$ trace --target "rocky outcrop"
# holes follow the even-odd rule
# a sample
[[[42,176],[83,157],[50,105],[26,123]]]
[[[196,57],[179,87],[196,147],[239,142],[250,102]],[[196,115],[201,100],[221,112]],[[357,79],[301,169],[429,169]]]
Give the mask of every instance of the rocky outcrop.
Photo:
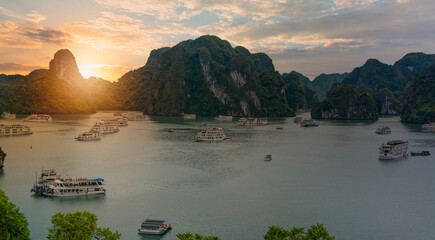
[[[435,64],[432,64],[427,70],[422,73],[417,75],[410,84],[407,88],[405,93],[403,106],[403,110],[401,114],[401,119],[407,122],[420,123],[435,122]]]
[[[280,75],[276,73],[271,59],[264,53],[252,54],[246,49],[242,47],[234,48],[226,41],[214,36],[203,36],[196,39],[182,42],[171,48],[153,50],[145,66],[130,72],[121,77],[117,85],[119,100],[126,108],[143,111],[148,114],[167,115],[180,115],[187,113],[209,116],[217,115],[250,116],[292,116],[294,113],[286,103],[285,93],[281,92],[284,83]]]
[[[64,81],[70,84],[76,84],[82,82],[84,78],[80,73],[74,55],[67,49],[61,49],[55,53],[54,58],[50,61],[49,65],[49,69],[50,73],[54,75],[55,77]]]
[[[350,85],[345,85],[337,87],[332,93],[330,97],[324,101],[318,104],[312,109],[311,114],[312,118],[319,119],[351,120],[373,120],[378,118],[378,112],[376,104],[374,92],[370,89],[366,87],[361,87],[356,89]]]
[[[399,115],[401,110],[401,105],[400,103],[391,91],[385,88],[381,89],[378,95],[378,105],[379,113],[382,115]]]
[[[0,83],[0,110],[5,110],[23,114],[34,113],[62,114],[81,113],[94,113],[96,110],[96,106],[92,97],[89,86],[80,74],[74,57],[69,50],[64,49],[57,52],[54,56],[53,60],[51,60],[49,69],[40,69],[32,71],[29,75],[20,77],[15,81],[10,81],[4,84]]]

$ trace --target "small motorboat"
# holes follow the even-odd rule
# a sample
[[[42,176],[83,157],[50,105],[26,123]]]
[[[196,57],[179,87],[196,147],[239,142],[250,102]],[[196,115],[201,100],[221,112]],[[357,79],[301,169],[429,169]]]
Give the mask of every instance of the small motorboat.
[[[264,161],[271,161],[272,159],[272,155],[271,154],[268,154],[264,157]]]
[[[429,151],[421,151],[417,152],[411,152],[411,156],[427,156],[431,155]]]
[[[276,127],[276,130],[283,130],[283,127]]]

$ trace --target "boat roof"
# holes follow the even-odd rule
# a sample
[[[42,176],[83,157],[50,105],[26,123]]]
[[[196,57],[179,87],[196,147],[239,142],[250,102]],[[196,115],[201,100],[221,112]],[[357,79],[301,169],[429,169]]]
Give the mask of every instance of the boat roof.
[[[386,143],[389,145],[396,145],[400,144],[407,143],[406,141],[398,140],[393,140],[395,141],[390,141]]]

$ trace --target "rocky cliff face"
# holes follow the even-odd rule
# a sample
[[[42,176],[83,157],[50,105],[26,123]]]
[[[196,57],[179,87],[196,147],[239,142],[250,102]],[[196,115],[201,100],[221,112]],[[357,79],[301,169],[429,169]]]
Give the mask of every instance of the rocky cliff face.
[[[375,100],[374,92],[370,89],[366,87],[354,88],[350,85],[344,85],[336,88],[328,99],[317,105],[312,109],[311,114],[312,118],[321,119],[351,120],[373,120],[378,118],[378,112]]]
[[[406,89],[401,117],[402,120],[408,122],[420,123],[435,122],[435,64],[432,64],[427,70],[422,73],[417,75]]]
[[[152,51],[146,65],[121,77],[118,84],[119,101],[129,109],[142,110],[148,114],[169,115],[180,115],[187,113],[210,116],[221,114],[239,116],[290,116],[295,114],[286,103],[285,94],[282,90],[284,83],[281,77],[276,74],[271,59],[265,54],[252,54],[246,49],[242,47],[233,48],[229,43],[214,36],[203,36],[197,39],[182,42],[171,48],[165,48]]]
[[[50,64],[50,69],[40,69],[32,71],[29,75],[19,77],[17,81],[10,81],[4,84],[0,83],[0,110],[5,110],[23,114],[34,113],[64,114],[75,113],[92,113],[96,111],[96,107],[90,93],[88,86],[79,72],[75,59],[69,50],[64,49],[57,52]]]
[[[378,95],[378,105],[379,113],[382,115],[399,115],[401,110],[401,105],[400,103],[391,91],[385,88],[381,89]]]
[[[59,79],[65,81],[70,84],[76,84],[83,81],[83,77],[80,73],[74,55],[67,49],[61,49],[55,53],[54,58],[50,61],[49,66],[49,72]]]

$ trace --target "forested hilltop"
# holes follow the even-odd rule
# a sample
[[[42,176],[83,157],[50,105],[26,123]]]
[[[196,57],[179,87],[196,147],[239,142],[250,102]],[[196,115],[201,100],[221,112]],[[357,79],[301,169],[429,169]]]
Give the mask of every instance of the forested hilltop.
[[[143,110],[146,114],[169,115],[195,114],[209,116],[223,115],[244,116],[295,116],[286,99],[285,83],[281,75],[275,69],[271,59],[266,54],[260,53],[252,54],[246,49],[240,46],[233,48],[230,43],[215,36],[206,35],[193,40],[184,41],[171,48],[163,48],[152,51],[145,66],[127,73],[119,79],[116,91],[122,105],[129,109]]]
[[[242,46],[232,47],[230,43],[215,36],[206,35],[193,40],[184,41],[174,46],[152,50],[144,66],[123,75],[118,81],[113,83],[93,77],[86,79],[80,74],[73,54],[67,49],[58,50],[50,64],[49,69],[36,69],[26,76],[0,74],[0,112],[5,111],[16,113],[48,113],[57,114],[80,113],[92,113],[98,110],[135,110],[154,115],[180,116],[184,114],[194,114],[205,116],[230,115],[235,116],[261,116],[276,117],[294,116],[296,111],[303,111],[313,109],[313,117],[324,118],[345,119],[349,115],[353,119],[376,119],[379,114],[400,114],[402,110],[403,93],[405,88],[416,74],[421,72],[435,62],[435,54],[409,53],[392,66],[382,63],[375,59],[369,59],[363,66],[355,68],[351,73],[321,74],[312,81],[296,71],[282,74],[276,71],[271,59],[265,53],[251,53]],[[367,96],[364,101],[371,106],[366,106],[370,114],[359,117],[357,113],[365,112],[358,103],[360,96]],[[351,106],[354,113],[347,115],[340,106]],[[337,88],[349,84],[353,89],[346,87],[334,93]],[[341,90],[348,97],[340,96]],[[323,103],[319,104],[319,99],[326,99]],[[407,112],[410,107],[418,105],[408,104]],[[410,122],[417,118],[406,118]]]

